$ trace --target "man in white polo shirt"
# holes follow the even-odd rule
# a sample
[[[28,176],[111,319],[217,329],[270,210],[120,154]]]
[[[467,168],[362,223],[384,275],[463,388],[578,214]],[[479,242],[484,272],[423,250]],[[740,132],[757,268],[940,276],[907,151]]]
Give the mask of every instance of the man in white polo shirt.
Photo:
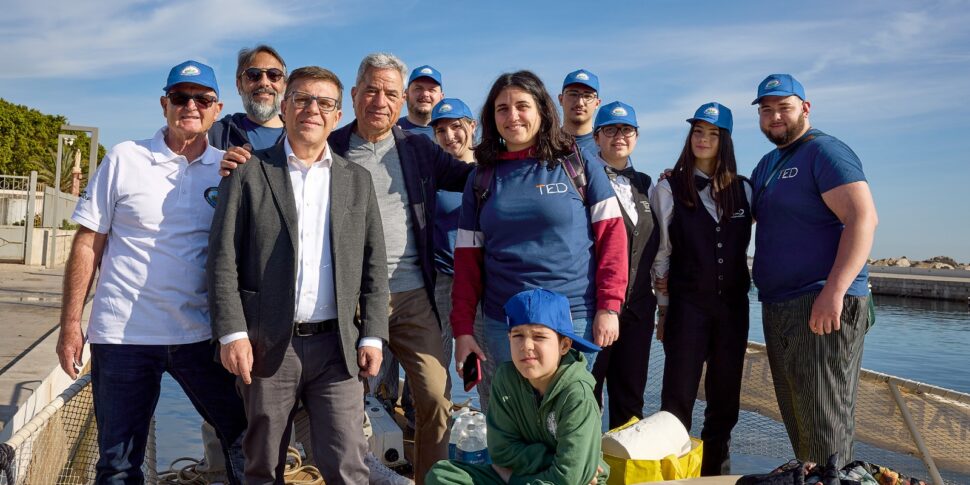
[[[81,226],[75,237],[65,275],[61,327],[57,350],[61,368],[76,379],[83,347],[81,313],[96,270],[100,267],[87,334],[92,350],[91,372],[100,457],[97,466],[96,483],[143,483],[142,466],[151,418],[158,399],[162,373],[167,372],[180,384],[202,417],[214,427],[227,455],[229,483],[239,483],[242,469],[241,438],[247,424],[242,404],[234,387],[234,377],[215,361],[206,291],[206,262],[208,238],[223,152],[208,145],[206,133],[222,109],[214,73],[208,65],[188,60],[171,69],[160,102],[167,123],[152,139],[124,142],[112,148],[81,195],[72,219]]]

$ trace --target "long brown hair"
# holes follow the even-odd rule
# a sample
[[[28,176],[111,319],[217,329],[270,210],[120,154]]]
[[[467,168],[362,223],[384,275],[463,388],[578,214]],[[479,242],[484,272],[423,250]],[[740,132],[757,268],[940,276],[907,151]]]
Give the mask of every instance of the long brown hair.
[[[720,211],[721,219],[730,218],[741,204],[735,190],[727,190],[738,177],[733,142],[729,131],[719,127],[719,147],[713,173],[711,177],[712,193],[716,208]],[[699,197],[694,181],[694,172],[696,165],[696,158],[691,147],[691,138],[698,121],[694,121],[691,125],[681,154],[675,165],[671,176],[677,183],[672,186],[674,197],[690,208],[695,208],[699,203]]]
[[[534,97],[541,121],[535,146],[536,156],[539,160],[554,162],[559,158],[571,154],[574,138],[562,130],[558,113],[554,103],[540,78],[529,70],[522,70],[515,72],[501,74],[493,84],[481,110],[480,118],[481,140],[474,148],[475,157],[479,164],[486,165],[496,163],[501,153],[507,151],[503,140],[497,129],[494,112],[496,99],[505,88],[513,87],[521,89]]]

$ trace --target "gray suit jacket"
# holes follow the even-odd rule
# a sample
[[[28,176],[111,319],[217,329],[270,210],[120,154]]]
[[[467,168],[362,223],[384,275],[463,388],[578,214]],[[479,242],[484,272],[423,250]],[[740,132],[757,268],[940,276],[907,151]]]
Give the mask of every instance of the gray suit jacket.
[[[207,264],[209,305],[214,339],[242,330],[248,333],[254,353],[253,376],[269,377],[277,371],[293,334],[298,234],[298,217],[282,141],[271,148],[254,152],[251,159],[222,180],[212,224]],[[339,331],[348,375],[357,375],[357,345],[361,337],[388,338],[388,303],[389,297],[386,255],[380,214],[370,173],[362,167],[333,153],[330,200],[331,244]]]

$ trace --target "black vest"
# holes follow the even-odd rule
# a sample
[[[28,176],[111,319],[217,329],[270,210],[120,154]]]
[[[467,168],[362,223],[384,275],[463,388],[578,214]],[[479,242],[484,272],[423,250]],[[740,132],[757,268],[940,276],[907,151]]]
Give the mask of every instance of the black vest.
[[[733,215],[716,222],[699,199],[694,209],[689,208],[674,196],[673,215],[668,231],[672,248],[668,283],[672,299],[687,297],[693,300],[720,299],[746,295],[750,288],[750,278],[747,262],[747,248],[750,240],[752,219],[744,188],[746,180],[738,176],[727,190],[733,190],[740,204]],[[678,194],[677,180],[672,177],[667,179],[671,186],[673,194]]]
[[[624,312],[632,312],[637,320],[652,320],[656,309],[656,299],[652,289],[651,268],[659,247],[659,225],[651,209],[647,194],[652,182],[648,175],[638,172],[631,182],[634,205],[637,211],[637,222],[635,226],[622,203],[620,205],[628,239],[629,269],[629,279],[624,307]],[[615,176],[610,174],[611,179]]]

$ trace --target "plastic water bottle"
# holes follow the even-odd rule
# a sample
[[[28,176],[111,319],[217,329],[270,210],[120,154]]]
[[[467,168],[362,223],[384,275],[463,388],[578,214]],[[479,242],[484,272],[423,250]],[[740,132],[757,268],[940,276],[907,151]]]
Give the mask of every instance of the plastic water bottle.
[[[486,430],[483,419],[480,412],[478,417],[471,417],[460,434],[458,439],[456,460],[462,462],[470,464],[489,464],[490,460],[487,447]]]
[[[477,414],[466,407],[463,407],[452,413],[451,418],[452,422],[448,449],[448,455],[449,459],[453,460],[457,459],[457,446],[460,434],[467,422],[470,415]]]

